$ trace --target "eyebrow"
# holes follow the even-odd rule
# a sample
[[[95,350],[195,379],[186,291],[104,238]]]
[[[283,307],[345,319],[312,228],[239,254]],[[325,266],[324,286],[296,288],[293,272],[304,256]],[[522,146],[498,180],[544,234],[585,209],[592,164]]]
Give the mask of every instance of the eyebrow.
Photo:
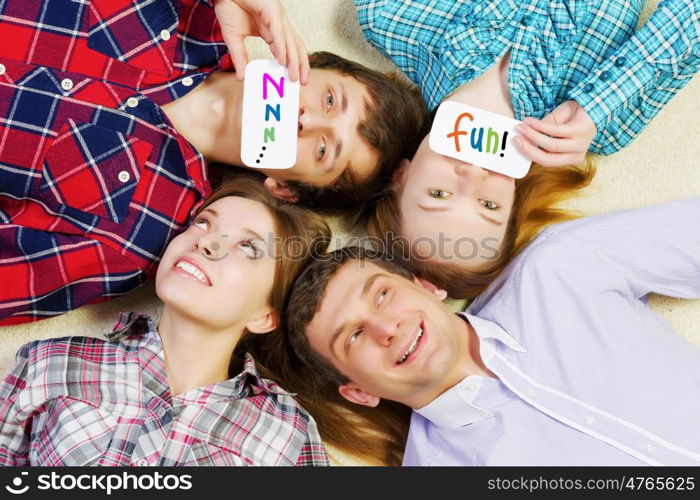
[[[363,286],[360,296],[361,298],[365,296],[369,291],[377,279],[386,275],[385,273],[379,272],[374,274],[368,278]],[[329,350],[335,354],[334,346],[338,338],[346,328],[348,322],[343,322],[335,331],[331,337],[329,341]]]
[[[340,81],[339,84],[341,92],[341,109],[344,114],[347,110],[347,104],[348,106],[347,96],[344,85]]]
[[[503,223],[489,217],[482,213],[479,213],[480,217],[481,217],[485,220],[497,226],[501,226]]]
[[[341,98],[341,111],[343,114],[346,113],[348,104],[347,95],[345,89],[341,81],[339,83]],[[338,160],[343,148],[343,139],[338,138],[336,142],[335,154],[334,159],[334,164]]]
[[[343,143],[342,139],[337,139],[336,144],[335,152],[334,163],[337,162],[343,147]]]
[[[449,207],[435,207],[427,206],[419,203],[418,206],[422,209],[426,211],[447,211]]]
[[[215,209],[211,208],[207,208],[203,210],[199,215],[201,215],[207,212],[209,212],[215,216],[215,217],[219,217],[220,216],[218,212]]]
[[[482,213],[479,213],[479,216],[486,221],[494,225],[499,226],[503,225],[503,222],[498,221]],[[422,209],[426,211],[444,211],[448,210],[448,207],[434,207],[426,206],[419,204],[418,206]]]
[[[252,238],[257,239],[261,241],[268,250],[269,251],[268,247],[267,242],[260,234],[253,230],[249,228],[243,228],[243,232],[248,235],[254,237]]]

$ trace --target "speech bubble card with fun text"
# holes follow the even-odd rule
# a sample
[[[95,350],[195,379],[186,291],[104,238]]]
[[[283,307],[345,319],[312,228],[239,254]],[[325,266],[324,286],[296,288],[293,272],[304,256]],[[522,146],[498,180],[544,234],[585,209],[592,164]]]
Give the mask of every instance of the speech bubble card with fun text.
[[[245,165],[253,168],[284,169],[292,167],[296,161],[297,149],[300,84],[289,79],[287,69],[273,60],[253,60],[248,63],[245,74],[241,129],[241,159]]]
[[[429,142],[430,148],[435,152],[515,178],[526,176],[532,161],[522,154],[510,140],[518,133],[515,127],[521,122],[511,118],[453,101],[445,101],[439,107],[430,133]]]

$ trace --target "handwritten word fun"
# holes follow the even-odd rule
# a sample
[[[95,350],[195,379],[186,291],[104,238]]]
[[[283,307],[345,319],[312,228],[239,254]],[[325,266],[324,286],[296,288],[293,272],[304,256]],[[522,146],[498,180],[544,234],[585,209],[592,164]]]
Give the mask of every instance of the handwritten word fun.
[[[456,152],[461,152],[460,136],[469,136],[469,144],[472,149],[480,152],[484,152],[483,143],[484,134],[486,131],[486,147],[485,152],[495,154],[499,154],[500,157],[504,157],[507,142],[508,132],[504,131],[501,135],[497,131],[490,127],[486,130],[484,127],[472,128],[470,133],[466,130],[462,130],[460,127],[462,120],[466,118],[470,121],[474,121],[473,115],[465,112],[460,114],[455,121],[454,127],[453,131],[447,134],[447,138],[453,138]]]

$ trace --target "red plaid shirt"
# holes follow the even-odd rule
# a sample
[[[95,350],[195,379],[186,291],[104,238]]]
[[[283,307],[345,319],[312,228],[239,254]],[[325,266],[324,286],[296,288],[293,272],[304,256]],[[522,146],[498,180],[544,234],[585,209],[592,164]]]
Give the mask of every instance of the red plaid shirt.
[[[166,376],[161,339],[154,323],[145,317],[133,313],[123,314],[107,341],[90,337],[70,337],[31,342],[20,349],[14,370],[7,375],[0,389],[0,465],[20,466],[29,465],[46,466],[213,465],[329,465],[314,419],[277,383],[259,377],[252,358],[247,354],[243,371],[232,379],[172,396]]]
[[[211,191],[204,157],[173,128],[159,106],[186,94],[215,70],[231,68],[211,2],[203,0],[6,0],[0,9],[0,100],[0,325],[19,323],[60,314],[84,304],[125,293],[152,277],[167,243],[186,226],[191,214]]]

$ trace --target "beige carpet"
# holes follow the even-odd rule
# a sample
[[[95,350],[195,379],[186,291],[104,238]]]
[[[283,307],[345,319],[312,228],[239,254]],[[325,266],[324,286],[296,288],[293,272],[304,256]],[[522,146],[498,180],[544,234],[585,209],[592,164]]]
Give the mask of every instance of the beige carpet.
[[[637,207],[688,196],[700,194],[700,78],[695,78],[661,113],[630,147],[613,156],[600,158],[597,177],[590,188],[568,205],[585,214],[594,214],[617,209]],[[365,42],[356,20],[352,0],[282,0],[293,24],[304,39],[309,51],[327,50],[364,63],[377,69],[388,70],[393,66]],[[30,340],[65,335],[95,335],[110,329],[120,310],[132,310],[156,314],[159,304],[151,283],[121,298],[97,305],[84,307],[63,316],[28,325],[0,328],[0,377],[12,366],[14,354],[21,345]],[[680,334],[700,346],[700,301],[685,301],[656,297],[651,300],[652,307],[666,318]],[[250,43],[251,58],[270,57],[263,43]],[[650,0],[645,7],[645,17],[649,15],[658,2]],[[333,455],[337,463],[352,463],[349,459]],[[697,227],[691,229],[700,230],[700,220]]]

